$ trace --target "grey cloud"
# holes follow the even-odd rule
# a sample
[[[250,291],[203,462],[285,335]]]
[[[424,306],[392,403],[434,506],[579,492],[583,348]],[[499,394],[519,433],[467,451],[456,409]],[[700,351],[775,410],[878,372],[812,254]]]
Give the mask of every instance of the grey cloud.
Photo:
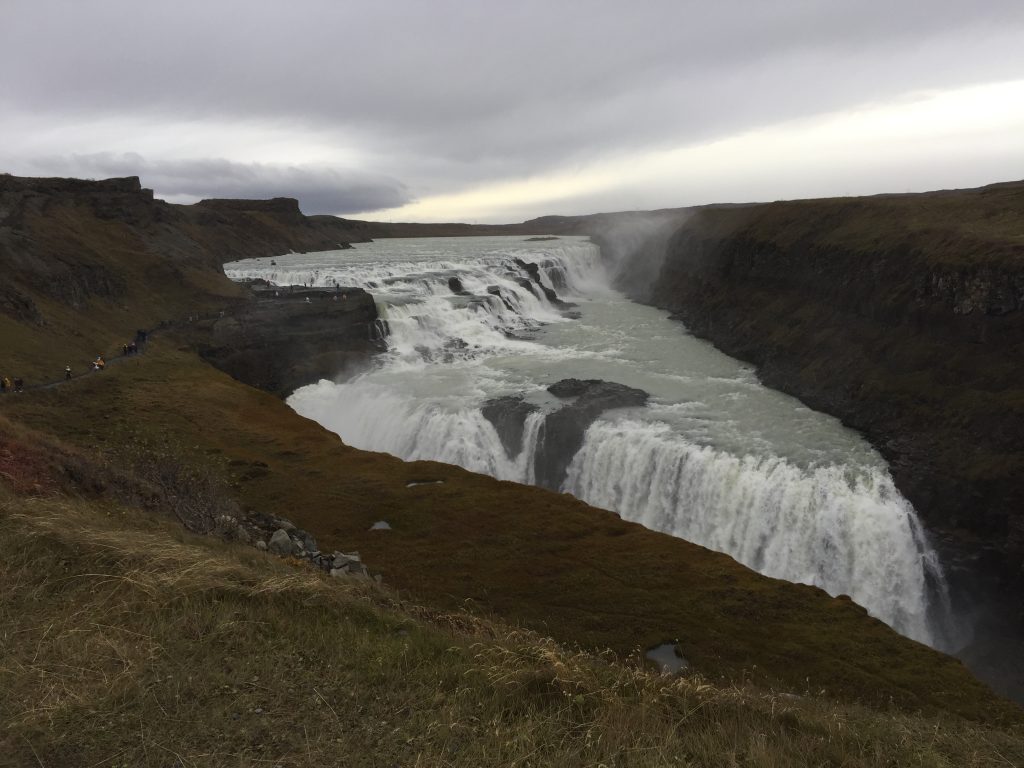
[[[37,158],[31,164],[42,174],[100,177],[136,175],[160,197],[196,199],[215,197],[246,198],[297,197],[303,211],[308,214],[326,213],[335,214],[356,213],[400,206],[413,200],[403,183],[391,178],[358,172],[343,172],[336,169],[231,162],[223,159],[149,160],[135,153],[95,153],[91,154]]]
[[[144,4],[122,0],[35,3],[26,0],[6,9],[0,32],[0,69],[13,75],[0,80],[0,103],[10,111],[72,121],[128,115],[154,120],[287,122],[372,158],[376,171],[403,179],[416,194],[445,191],[476,182],[534,174],[618,152],[703,141],[785,120],[901,97],[906,92],[1024,77],[1024,4],[1018,0],[825,3],[818,0],[686,2],[682,0],[520,0],[514,3],[404,0],[371,3],[297,0],[289,4],[187,0],[169,4]],[[124,151],[116,136],[102,149]]]

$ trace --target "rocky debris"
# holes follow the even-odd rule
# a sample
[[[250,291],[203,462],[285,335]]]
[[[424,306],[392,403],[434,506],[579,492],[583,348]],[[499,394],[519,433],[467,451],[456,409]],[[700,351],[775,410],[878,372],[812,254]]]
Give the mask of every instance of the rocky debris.
[[[348,576],[369,577],[369,571],[361,561],[359,553],[343,553],[336,550],[330,557],[321,557],[321,567],[333,577]]]
[[[351,576],[362,578],[371,578],[371,573],[362,561],[359,552],[340,552],[324,553],[319,550],[316,539],[308,532],[296,526],[287,519],[251,510],[241,519],[232,518],[219,528],[226,538],[255,547],[258,551],[265,551],[280,557],[304,560],[314,567],[334,577]],[[370,530],[390,530],[390,525],[385,521],[378,521]],[[383,580],[377,573],[373,578],[379,583]]]
[[[586,429],[605,411],[617,408],[644,406],[650,396],[644,391],[616,383],[597,380],[564,379],[548,387],[548,391],[557,397],[571,401],[547,416],[542,427],[535,456],[535,476],[539,485],[559,491],[569,464],[582,445]]]
[[[525,402],[521,396],[505,396],[499,398],[491,399],[484,403],[481,409],[482,414],[495,428],[509,459],[513,459],[520,453],[526,418],[539,408],[535,405]]]
[[[271,553],[281,556],[286,556],[292,554],[293,550],[293,543],[287,532],[282,527],[272,535],[268,544],[268,548]],[[294,545],[298,545],[297,541]]]

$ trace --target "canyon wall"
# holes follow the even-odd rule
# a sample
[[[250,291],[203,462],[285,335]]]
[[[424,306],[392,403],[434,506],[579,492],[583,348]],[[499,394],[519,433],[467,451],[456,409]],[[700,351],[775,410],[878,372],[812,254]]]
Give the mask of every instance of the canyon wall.
[[[886,456],[898,487],[915,505],[941,552],[952,582],[962,590],[964,602],[983,594],[994,602],[987,620],[1010,626],[1009,635],[1024,637],[1020,592],[1024,579],[1024,182],[960,191],[693,209],[669,236],[654,237],[639,249],[647,263],[655,256],[662,264],[657,278],[647,289],[631,290],[634,297],[670,310],[692,333],[706,338],[729,354],[754,364],[765,384],[789,393],[860,431]],[[628,253],[614,253],[613,228],[598,238],[620,264],[629,265]]]

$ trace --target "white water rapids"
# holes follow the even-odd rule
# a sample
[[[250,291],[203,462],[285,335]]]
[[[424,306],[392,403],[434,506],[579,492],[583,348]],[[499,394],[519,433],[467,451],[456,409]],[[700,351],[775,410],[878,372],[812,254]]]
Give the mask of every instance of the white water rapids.
[[[226,268],[231,278],[264,278],[280,284],[361,286],[374,295],[390,330],[389,350],[373,368],[341,383],[323,381],[297,391],[288,401],[295,410],[336,432],[349,444],[410,459],[440,460],[507,480],[534,482],[534,458],[545,413],[562,405],[545,387],[563,378],[600,379],[642,389],[652,395],[648,406],[607,411],[590,426],[567,471],[561,490],[647,526],[723,552],[766,575],[819,586],[834,595],[846,594],[903,634],[933,645],[944,645],[946,591],[941,573],[912,508],[894,486],[883,459],[860,437],[836,421],[760,384],[748,367],[722,354],[655,309],[630,302],[609,288],[598,249],[583,237],[530,243],[516,237],[383,240],[346,250],[234,262]],[[495,397],[520,394],[542,409],[527,416],[520,447],[510,456],[480,406]],[[551,302],[516,259],[538,265],[544,286],[578,305],[572,313]]]

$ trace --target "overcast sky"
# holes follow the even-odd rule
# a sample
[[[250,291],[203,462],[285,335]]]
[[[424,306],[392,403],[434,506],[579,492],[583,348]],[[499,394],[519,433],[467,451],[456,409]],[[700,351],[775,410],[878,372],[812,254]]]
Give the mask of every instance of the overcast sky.
[[[539,215],[969,186],[1024,177],[1024,0],[706,0],[545,0],[242,1],[0,0],[0,170],[22,175],[138,176],[162,198],[181,203],[213,196],[297,196],[304,211],[393,220],[517,221]]]

